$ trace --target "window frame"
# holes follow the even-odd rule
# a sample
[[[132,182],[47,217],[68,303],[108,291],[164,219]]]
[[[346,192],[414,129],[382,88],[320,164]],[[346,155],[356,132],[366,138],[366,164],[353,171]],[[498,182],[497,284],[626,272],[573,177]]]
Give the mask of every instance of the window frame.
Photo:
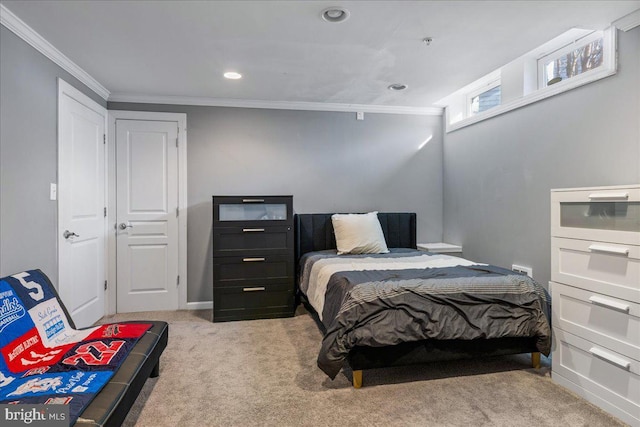
[[[478,87],[466,93],[466,117],[474,117],[487,111],[495,107],[490,108],[490,109],[473,113],[471,108],[473,99],[474,98],[480,95],[497,87],[501,86],[501,78],[498,77],[479,87]]]
[[[602,39],[603,57],[601,65],[597,67],[579,74],[557,83],[556,84],[574,79],[579,76],[599,70],[601,67],[605,67],[607,64],[606,60],[609,53],[607,52],[610,47],[610,43],[607,43],[607,37],[604,30],[599,31],[595,31],[571,42],[554,51],[537,58],[538,91],[548,87],[546,76],[545,64],[561,57],[572,51],[582,48],[596,40]]]
[[[561,81],[550,86],[538,87],[538,65],[536,61],[543,57],[554,53],[572,43],[570,38],[563,34],[538,47],[436,102],[436,105],[444,107],[445,123],[445,132],[448,133],[545,99],[616,74],[617,70],[617,28],[612,25],[601,31],[603,38],[603,62],[601,66]],[[501,79],[501,104],[477,114],[469,116],[470,102],[467,95],[475,92],[479,89],[481,93],[487,89],[487,84],[497,79]],[[520,92],[514,91],[512,85],[514,81],[522,82],[519,88]],[[591,31],[580,37],[574,37],[576,41],[589,36],[596,31]],[[570,30],[585,31],[590,30],[574,29]]]

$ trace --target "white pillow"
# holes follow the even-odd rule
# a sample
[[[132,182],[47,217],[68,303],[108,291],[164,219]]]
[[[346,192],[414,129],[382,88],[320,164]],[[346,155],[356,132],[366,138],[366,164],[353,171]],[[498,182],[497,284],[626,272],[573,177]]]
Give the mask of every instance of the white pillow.
[[[371,212],[366,214],[336,214],[332,215],[332,222],[335,234],[338,254],[358,254],[387,253],[389,252],[381,226],[376,212]]]

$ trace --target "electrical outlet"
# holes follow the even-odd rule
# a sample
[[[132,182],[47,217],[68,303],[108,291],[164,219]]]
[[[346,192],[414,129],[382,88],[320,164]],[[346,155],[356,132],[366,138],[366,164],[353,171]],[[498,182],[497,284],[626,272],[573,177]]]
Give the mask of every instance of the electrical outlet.
[[[50,183],[50,200],[54,201],[57,200],[57,184],[55,183]]]
[[[532,268],[513,264],[512,266],[512,270],[526,275],[532,278]]]
[[[357,112],[356,115],[356,119],[359,120],[364,120],[364,112]]]

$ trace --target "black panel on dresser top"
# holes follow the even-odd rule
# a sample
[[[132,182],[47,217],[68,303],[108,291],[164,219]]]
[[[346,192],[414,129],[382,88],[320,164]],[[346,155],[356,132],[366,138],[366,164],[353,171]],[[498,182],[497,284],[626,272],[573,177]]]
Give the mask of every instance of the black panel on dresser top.
[[[223,321],[292,316],[294,309],[294,240],[292,196],[213,196],[213,284],[214,298],[213,321]]]

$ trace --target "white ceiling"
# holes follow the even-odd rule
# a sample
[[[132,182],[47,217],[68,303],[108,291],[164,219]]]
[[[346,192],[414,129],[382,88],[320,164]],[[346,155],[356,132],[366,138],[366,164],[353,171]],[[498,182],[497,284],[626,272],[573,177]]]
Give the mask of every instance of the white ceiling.
[[[24,1],[2,0],[2,4],[108,89],[113,99],[130,95],[190,97],[223,99],[370,105],[390,107],[426,108],[445,96],[505,64],[572,27],[603,29],[613,21],[639,8],[640,1],[87,1]],[[328,23],[320,18],[322,9],[337,5],[347,8],[352,15],[346,22]],[[235,81],[223,79],[222,73],[230,70],[241,72],[244,78]],[[404,92],[387,91],[390,83],[403,83],[409,86]],[[421,40],[429,35],[434,39],[428,47]]]

